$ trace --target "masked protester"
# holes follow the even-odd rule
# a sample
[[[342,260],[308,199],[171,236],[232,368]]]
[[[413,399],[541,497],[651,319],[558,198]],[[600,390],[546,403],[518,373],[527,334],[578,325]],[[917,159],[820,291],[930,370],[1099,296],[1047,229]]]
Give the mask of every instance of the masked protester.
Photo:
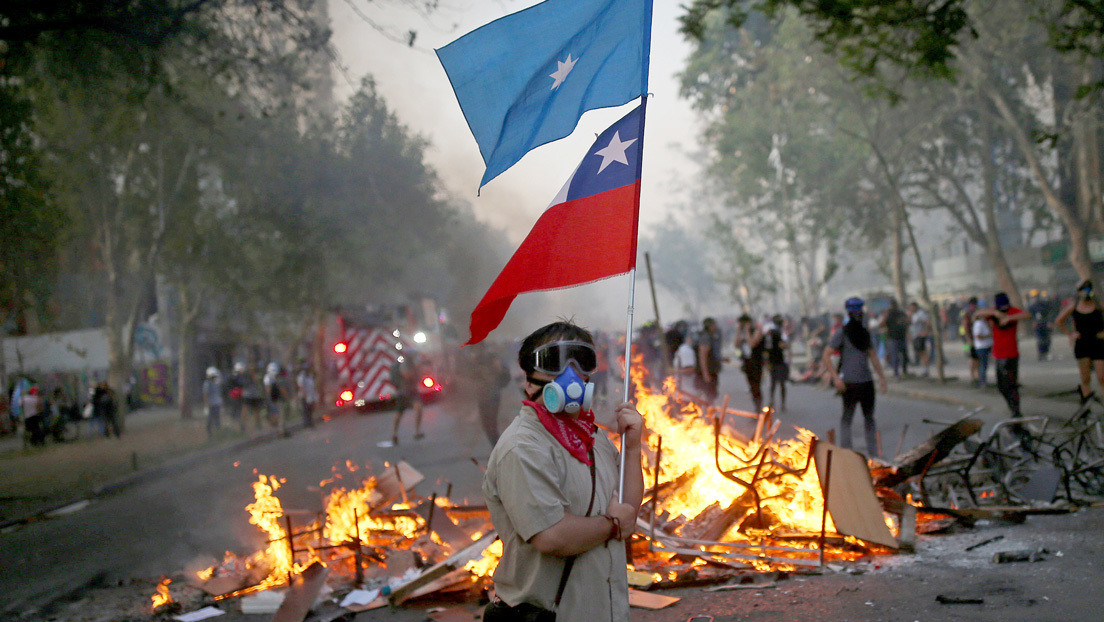
[[[852,441],[851,424],[857,406],[861,406],[864,419],[864,430],[868,457],[879,457],[875,419],[875,398],[874,375],[878,377],[879,389],[883,392],[887,390],[885,377],[877,355],[876,349],[864,321],[864,300],[854,297],[844,302],[848,318],[846,323],[832,335],[824,355],[824,366],[830,382],[842,396],[843,407],[839,439],[841,447],[851,449]],[[832,353],[839,353],[839,367],[832,364]]]
[[[1013,417],[1021,417],[1021,404],[1018,379],[1018,371],[1019,353],[1017,339],[1018,323],[1031,317],[1029,313],[1017,307],[1012,306],[1008,294],[999,291],[994,297],[994,308],[978,310],[974,317],[982,318],[989,322],[992,329],[993,339],[992,355],[995,361],[995,366],[997,386],[1009,407]]]
[[[490,456],[483,486],[492,521],[503,543],[503,554],[494,574],[496,596],[484,613],[484,621],[542,619],[554,610],[560,620],[629,620],[625,542],[633,533],[644,485],[640,466],[642,417],[631,403],[623,403],[613,412],[618,432],[624,435],[625,467],[622,501],[618,501],[619,453],[610,439],[596,428],[592,411],[593,387],[588,378],[598,366],[591,333],[569,322],[556,322],[537,330],[522,341],[517,360],[526,377],[522,410],[502,434]]]
[[[1085,280],[1077,287],[1077,300],[1069,304],[1062,310],[1056,320],[1059,329],[1066,333],[1071,341],[1080,376],[1080,392],[1081,406],[1096,396],[1092,389],[1091,377],[1094,370],[1099,385],[1104,386],[1104,313],[1093,293],[1093,283],[1089,280]],[[1070,317],[1073,321],[1072,332],[1067,321]]]

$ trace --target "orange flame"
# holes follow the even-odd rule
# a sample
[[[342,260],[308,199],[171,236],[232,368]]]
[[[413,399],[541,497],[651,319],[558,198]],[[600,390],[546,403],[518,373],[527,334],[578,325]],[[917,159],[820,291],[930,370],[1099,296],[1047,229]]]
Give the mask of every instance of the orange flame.
[[[151,596],[152,604],[152,610],[156,611],[161,607],[174,602],[168,587],[171,582],[169,578],[162,576],[155,593]]]
[[[799,427],[794,439],[763,438],[745,439],[729,426],[723,427],[719,436],[715,436],[714,418],[727,414],[711,408],[706,412],[677,388],[675,378],[666,378],[661,392],[648,389],[641,357],[636,355],[630,370],[634,382],[636,407],[643,415],[648,432],[646,440],[651,450],[645,466],[646,482],[654,482],[656,450],[662,437],[660,482],[683,480],[683,484],[672,490],[660,493],[660,510],[664,510],[673,518],[694,519],[712,506],[743,512],[716,541],[763,545],[769,539],[778,540],[786,537],[820,533],[824,499],[815,467],[809,457],[814,434]],[[754,483],[758,504],[748,486],[726,477],[718,470],[717,464],[747,484]],[[831,533],[835,529],[829,515],[826,528]],[[733,423],[730,417],[721,422]]]

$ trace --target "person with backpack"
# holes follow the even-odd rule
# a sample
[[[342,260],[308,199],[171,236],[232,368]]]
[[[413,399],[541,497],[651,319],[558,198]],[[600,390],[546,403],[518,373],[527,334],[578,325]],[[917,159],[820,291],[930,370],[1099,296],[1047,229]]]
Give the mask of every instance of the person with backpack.
[[[864,300],[853,296],[844,303],[849,318],[843,326],[832,334],[824,354],[824,366],[830,382],[841,396],[843,405],[839,441],[841,447],[850,449],[852,445],[851,423],[857,406],[861,406],[864,419],[864,430],[868,457],[879,457],[875,416],[875,396],[874,375],[878,377],[879,389],[883,392],[887,390],[886,379],[869,332],[863,320]],[[838,352],[839,360],[837,366],[832,365],[831,356]]]

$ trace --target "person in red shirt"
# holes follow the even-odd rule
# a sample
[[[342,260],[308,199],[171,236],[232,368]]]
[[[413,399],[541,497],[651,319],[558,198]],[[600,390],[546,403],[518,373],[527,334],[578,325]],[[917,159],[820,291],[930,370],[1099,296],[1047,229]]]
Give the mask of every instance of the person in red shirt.
[[[992,325],[993,339],[992,355],[995,360],[997,383],[998,389],[1006,401],[1014,417],[1021,417],[1018,371],[1019,353],[1017,339],[1018,321],[1029,319],[1032,314],[1011,305],[1008,295],[1004,292],[998,292],[994,297],[994,309],[981,309],[976,312],[975,317],[984,318]]]

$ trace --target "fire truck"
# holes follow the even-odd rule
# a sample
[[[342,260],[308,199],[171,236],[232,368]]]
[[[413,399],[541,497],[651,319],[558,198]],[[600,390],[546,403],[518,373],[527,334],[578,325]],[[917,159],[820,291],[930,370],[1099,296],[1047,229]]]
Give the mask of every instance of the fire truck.
[[[439,325],[429,326],[416,320],[414,314],[403,311],[409,307],[400,307],[396,310],[372,311],[365,310],[337,312],[328,331],[332,343],[329,380],[326,384],[328,397],[335,406],[365,410],[387,407],[396,398],[397,388],[391,381],[391,369],[397,361],[413,357],[419,376],[419,397],[427,404],[442,395],[451,369],[445,349],[445,340]]]

